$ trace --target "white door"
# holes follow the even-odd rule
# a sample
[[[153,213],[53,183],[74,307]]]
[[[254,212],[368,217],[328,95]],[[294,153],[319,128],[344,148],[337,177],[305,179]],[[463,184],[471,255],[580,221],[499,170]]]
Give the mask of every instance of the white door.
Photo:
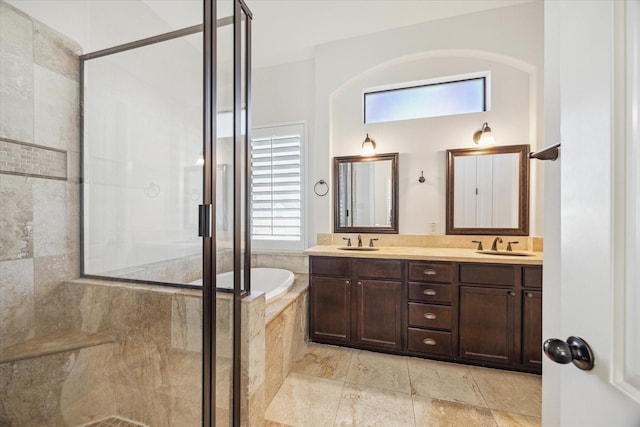
[[[590,344],[595,355],[595,368],[590,371],[582,371],[571,364],[558,365],[545,358],[543,369],[543,426],[640,426],[640,322],[637,317],[640,310],[640,253],[640,179],[640,140],[638,136],[638,79],[638,28],[640,24],[639,0],[545,1],[545,138],[548,144],[561,141],[561,161],[545,162],[545,250],[544,337],[565,339],[569,336],[580,336]]]

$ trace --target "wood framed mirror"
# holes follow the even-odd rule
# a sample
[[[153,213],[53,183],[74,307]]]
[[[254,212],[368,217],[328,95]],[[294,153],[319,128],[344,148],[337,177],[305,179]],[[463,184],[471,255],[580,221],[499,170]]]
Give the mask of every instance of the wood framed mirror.
[[[447,150],[446,234],[478,235],[482,234],[503,235],[529,235],[529,145],[513,145],[511,146],[498,146],[486,148],[456,149]]]
[[[398,233],[398,153],[389,153],[365,157],[361,156],[334,157],[334,232],[381,233]]]

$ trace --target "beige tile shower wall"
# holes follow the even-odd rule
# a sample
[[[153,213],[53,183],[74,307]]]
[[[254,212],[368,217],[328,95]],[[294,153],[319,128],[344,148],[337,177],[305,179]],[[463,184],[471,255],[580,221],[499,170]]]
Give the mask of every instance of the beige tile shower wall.
[[[79,199],[78,176],[79,142],[79,69],[78,62],[79,46],[0,0],[0,120],[0,165],[0,260],[0,346],[9,346],[31,337],[67,327],[56,290],[62,282],[79,276]]]
[[[201,424],[202,291],[88,279],[79,279],[65,284],[65,290],[67,313],[77,327],[84,332],[100,332],[112,335],[116,340],[109,359],[103,359],[103,365],[94,369],[108,370],[110,379],[109,388],[99,385],[105,392],[105,399],[114,399],[115,414],[157,427],[188,427]],[[265,372],[265,301],[263,293],[242,300],[242,397],[242,417],[244,425],[259,426],[263,421],[265,406],[264,392]],[[217,403],[219,416],[228,417],[228,406],[233,338],[233,301],[230,294],[219,293],[216,299]],[[68,417],[83,422],[92,417],[90,409],[82,401],[65,412]]]
[[[2,390],[0,402],[0,426],[75,426],[94,419],[99,419],[113,414],[115,410],[112,387],[109,380],[109,371],[104,368],[110,365],[112,350],[112,343],[78,350],[72,350],[40,357],[26,359],[0,364],[0,378],[2,378]]]
[[[52,149],[0,138],[0,173],[67,180],[67,155],[66,151]]]

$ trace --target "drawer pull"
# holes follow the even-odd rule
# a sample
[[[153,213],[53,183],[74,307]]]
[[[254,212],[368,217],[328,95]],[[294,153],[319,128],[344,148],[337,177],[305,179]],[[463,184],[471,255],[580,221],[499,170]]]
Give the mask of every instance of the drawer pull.
[[[436,270],[432,269],[428,269],[424,270],[424,272],[425,275],[433,276],[437,274]]]
[[[426,319],[433,320],[437,318],[436,314],[432,313],[425,313],[424,316]]]
[[[436,341],[433,339],[431,338],[427,338],[423,340],[423,342],[425,345],[434,346],[436,345]]]
[[[425,289],[424,291],[423,289],[423,294],[431,296],[434,296],[438,293],[433,289]]]

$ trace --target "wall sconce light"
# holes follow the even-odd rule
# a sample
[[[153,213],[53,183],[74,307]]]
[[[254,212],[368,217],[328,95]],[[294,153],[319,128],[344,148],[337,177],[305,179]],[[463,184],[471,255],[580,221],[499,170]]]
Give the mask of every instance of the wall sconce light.
[[[370,156],[374,154],[375,154],[375,150],[376,146],[375,142],[369,137],[368,132],[363,143],[362,144],[362,155],[365,156]]]
[[[476,145],[492,145],[496,143],[492,133],[491,129],[486,121],[482,126],[480,130],[476,131],[473,136],[473,139]]]

